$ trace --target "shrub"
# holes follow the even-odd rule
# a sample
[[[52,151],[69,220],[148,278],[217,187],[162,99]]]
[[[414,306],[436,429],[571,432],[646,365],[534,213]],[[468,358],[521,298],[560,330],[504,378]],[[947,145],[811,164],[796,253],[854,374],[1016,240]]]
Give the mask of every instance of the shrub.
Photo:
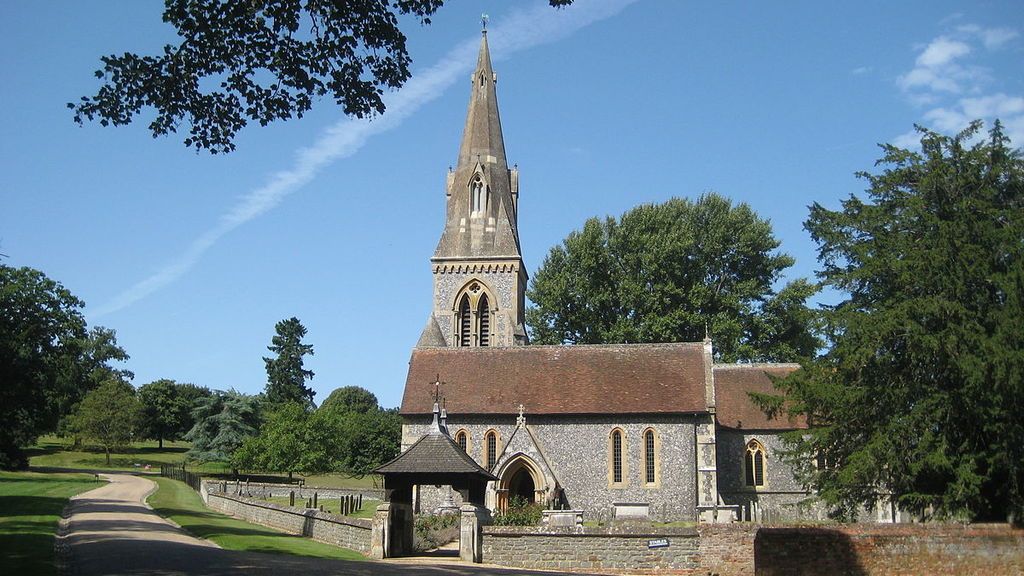
[[[530,504],[526,499],[517,495],[512,497],[506,510],[500,510],[495,513],[493,522],[495,525],[516,526],[533,526],[539,524],[542,517],[542,509],[540,505],[534,504]]]

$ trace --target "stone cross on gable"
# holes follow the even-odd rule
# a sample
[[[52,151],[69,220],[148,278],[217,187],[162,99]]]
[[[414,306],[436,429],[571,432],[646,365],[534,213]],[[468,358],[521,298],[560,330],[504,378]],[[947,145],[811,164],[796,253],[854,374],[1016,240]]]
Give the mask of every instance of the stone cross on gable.
[[[516,423],[517,427],[521,427],[525,426],[524,407],[522,403],[518,407],[519,414]]]

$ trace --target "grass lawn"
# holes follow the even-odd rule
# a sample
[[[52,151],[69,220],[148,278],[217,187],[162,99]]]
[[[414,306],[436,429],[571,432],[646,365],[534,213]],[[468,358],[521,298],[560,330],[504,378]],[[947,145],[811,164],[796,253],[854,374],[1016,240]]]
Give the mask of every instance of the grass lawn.
[[[63,509],[71,496],[100,486],[105,483],[88,474],[44,474],[28,472],[0,472],[0,574],[11,575],[46,575],[58,573],[54,564],[54,535]]]
[[[105,453],[101,447],[88,445],[76,450],[65,449],[65,440],[55,436],[44,436],[33,446],[26,450],[29,456],[30,467],[50,467],[121,470],[139,470],[148,464],[158,471],[161,464],[179,463],[184,461],[189,444],[184,442],[175,442],[165,441],[163,449],[158,448],[158,443],[154,441],[137,442],[128,447],[122,448],[111,452],[111,464],[107,466]]]
[[[370,499],[364,499],[363,504],[363,508],[352,513],[347,516],[353,518],[372,518],[377,506],[380,504],[380,500]],[[334,514],[338,514],[340,509],[340,501],[336,498],[324,498],[318,500],[318,509],[322,505],[325,512],[329,512]],[[285,496],[271,497],[265,501],[286,506],[289,505],[289,497]],[[296,497],[296,508],[303,508],[306,502]]]
[[[160,477],[152,479],[159,485],[159,489],[148,498],[148,503],[159,514],[172,520],[196,536],[213,541],[225,549],[289,554],[314,557],[353,560],[366,560],[363,555],[353,550],[320,543],[304,537],[287,534],[265,527],[242,521],[207,509],[198,494],[183,483]]]

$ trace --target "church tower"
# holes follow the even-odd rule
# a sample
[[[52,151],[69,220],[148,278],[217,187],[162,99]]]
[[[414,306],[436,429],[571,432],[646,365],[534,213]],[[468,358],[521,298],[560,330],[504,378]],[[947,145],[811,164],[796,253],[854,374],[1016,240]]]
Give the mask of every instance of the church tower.
[[[486,31],[484,29],[476,67],[471,78],[471,93],[457,165],[447,173],[446,192],[447,207],[445,227],[431,261],[433,276],[433,309],[416,347],[509,346],[527,343],[524,318],[525,293],[527,278],[522,259],[517,228],[518,194],[518,170],[507,165],[496,97],[496,76],[491,66]]]

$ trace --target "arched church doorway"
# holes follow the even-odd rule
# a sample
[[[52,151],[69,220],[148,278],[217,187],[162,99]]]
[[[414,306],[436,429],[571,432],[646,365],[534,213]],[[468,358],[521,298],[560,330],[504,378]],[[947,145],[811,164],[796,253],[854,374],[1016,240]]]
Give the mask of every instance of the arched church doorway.
[[[499,479],[496,493],[497,499],[496,504],[498,509],[506,510],[512,499],[516,496],[520,496],[527,502],[533,504],[545,504],[545,496],[547,492],[547,488],[544,477],[536,463],[528,456],[524,454],[518,454],[508,461],[499,472]]]
[[[534,504],[536,500],[535,488],[535,484],[530,473],[524,466],[514,473],[509,482],[508,492],[510,500],[518,496],[530,504]]]

